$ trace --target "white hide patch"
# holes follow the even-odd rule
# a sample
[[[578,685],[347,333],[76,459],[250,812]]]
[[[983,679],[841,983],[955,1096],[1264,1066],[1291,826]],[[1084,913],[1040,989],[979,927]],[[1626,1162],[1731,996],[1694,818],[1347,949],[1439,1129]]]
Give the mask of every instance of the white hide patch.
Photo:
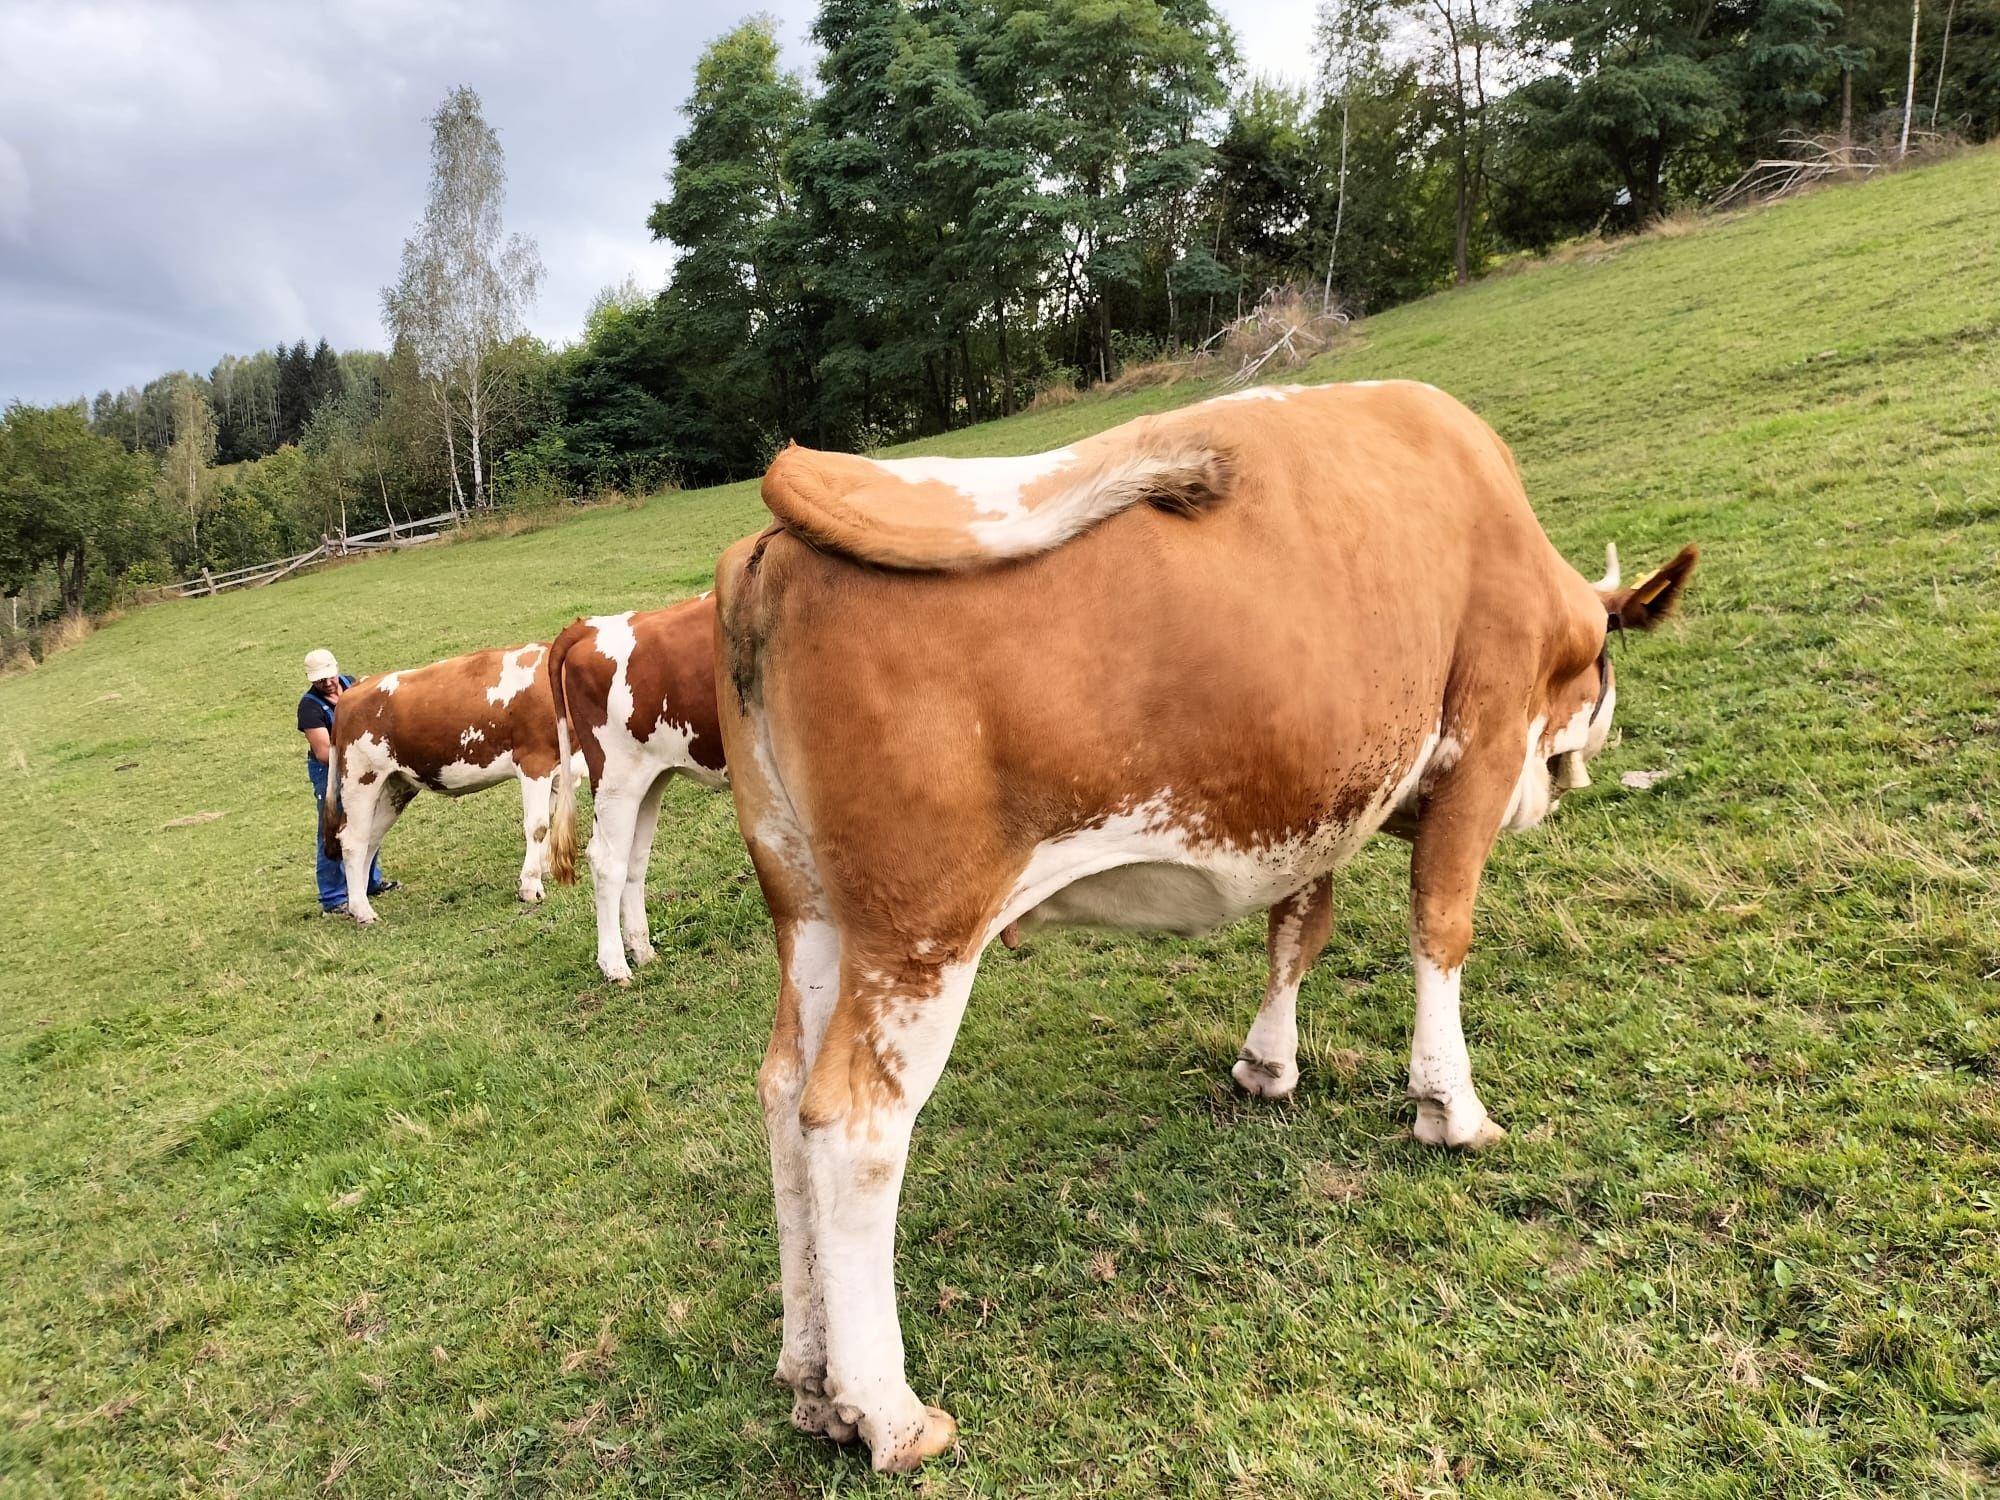
[[[1441,722],[1435,724],[1416,760],[1389,794],[1388,813],[1414,817],[1419,811],[1421,796],[1435,779],[1456,765],[1462,753],[1462,746],[1455,734],[1444,735]]]
[[[348,788],[359,786],[359,775],[372,770],[379,780],[401,768],[386,741],[370,731],[361,734],[341,751],[341,767],[343,796],[349,795]]]
[[[1201,813],[1178,808],[1170,788],[1088,828],[1038,845],[987,935],[989,942],[1009,924],[1031,913],[1037,923],[1157,929],[1191,936],[1277,904],[1312,879],[1341,865],[1419,787],[1440,742],[1433,730],[1395,782],[1383,786],[1352,821],[1326,823],[1304,835],[1245,847],[1206,836]]]
[[[385,695],[393,695],[399,684],[400,672],[392,672],[379,679],[377,686],[378,690]]]
[[[1536,827],[1548,813],[1553,797],[1552,780],[1543,747],[1543,736],[1546,725],[1545,716],[1537,715],[1528,726],[1523,767],[1502,825],[1503,829],[1518,832]]]
[[[633,693],[628,677],[628,669],[636,639],[631,623],[631,611],[617,615],[591,617],[586,623],[595,633],[595,649],[614,664],[615,670],[607,695],[607,723],[599,732],[602,743],[606,730],[629,722],[633,708]]]
[[[801,820],[775,764],[768,742],[768,723],[759,715],[754,722],[753,753],[761,778],[773,797],[772,806],[766,809],[755,830],[756,841],[795,874],[808,879],[817,889],[818,881],[810,845]]]
[[[484,740],[485,736],[482,730],[475,726],[469,726],[461,734],[460,738],[461,748],[468,748],[473,744]]]
[[[1004,519],[1018,519],[1029,514],[1021,499],[1025,489],[1076,461],[1076,453],[1067,447],[1042,453],[1012,457],[972,459],[925,457],[871,461],[878,467],[909,484],[938,483],[951,487],[983,513]]]
[[[1134,485],[1162,467],[1158,457],[1142,456],[1092,474],[1090,483],[1047,498],[1042,505],[1031,509],[1017,500],[1008,508],[996,511],[994,518],[970,523],[966,530],[993,555],[1003,557],[1031,555],[1052,549],[1063,541],[1131,505]]]
[[[1256,385],[1212,398],[1201,404],[1207,405],[1256,400],[1282,401],[1297,393],[1316,388],[1296,383],[1280,385]]]
[[[1184,468],[1184,461],[1144,452],[1108,465],[1080,461],[1072,449],[1061,449],[1020,458],[877,460],[877,465],[910,482],[936,482],[949,485],[974,507],[980,518],[966,523],[966,532],[992,556],[1004,558],[1043,553],[1112,515],[1131,507],[1152,481]],[[1059,475],[1075,465],[1072,483],[1053,489],[1032,506],[1024,498],[1031,486]]]
[[[1411,1093],[1443,1102],[1462,1096],[1472,1087],[1468,1052],[1463,1039],[1460,1015],[1461,969],[1443,969],[1419,950],[1414,956],[1416,984],[1416,1012],[1412,1038]]]
[[[1537,716],[1529,726],[1523,768],[1502,828],[1516,832],[1530,830],[1544,820],[1556,801],[1557,792],[1590,784],[1583,762],[1601,751],[1609,736],[1616,699],[1615,684],[1608,687],[1601,714],[1593,702],[1585,702],[1564,725],[1550,733],[1544,716]],[[1562,761],[1560,773],[1551,770],[1551,761]]]
[[[440,767],[436,780],[443,791],[453,794],[481,789],[512,778],[516,772],[511,751],[500,755],[487,765],[476,765],[466,761],[453,762]]]
[[[506,704],[531,685],[544,648],[537,643],[504,653],[501,677],[497,685],[487,690],[486,695],[489,702],[495,704]]]

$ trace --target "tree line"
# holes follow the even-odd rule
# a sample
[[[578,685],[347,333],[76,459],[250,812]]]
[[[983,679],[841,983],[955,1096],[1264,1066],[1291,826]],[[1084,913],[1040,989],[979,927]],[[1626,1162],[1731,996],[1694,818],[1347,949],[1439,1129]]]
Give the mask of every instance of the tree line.
[[[1243,77],[1230,29],[1209,0],[822,0],[811,33],[821,56],[813,80],[783,70],[771,22],[756,18],[717,38],[701,53],[649,229],[678,253],[664,289],[607,289],[572,346],[553,350],[522,332],[542,271],[533,244],[504,231],[505,158],[470,89],[453,90],[433,117],[431,195],[382,301],[388,353],[291,344],[62,409],[10,408],[0,427],[0,589],[48,611],[100,606],[125,586],[281,556],[336,530],[621,488],[706,483],[754,474],[786,439],[861,450],[1011,413],[1049,389],[1108,382],[1132,365],[1200,349],[1274,286],[1305,288],[1324,305],[1370,313],[1579,236],[1622,231],[1720,192],[1750,164],[1804,135],[1868,161],[1937,136],[1981,141],[2000,134],[2000,0],[1563,0],[1326,0],[1310,89]]]
[[[754,19],[713,42],[701,57],[652,231],[681,251],[665,291],[607,317],[570,367],[563,441],[581,472],[646,464],[705,481],[752,473],[784,439],[861,448],[1007,414],[1052,384],[1102,383],[1129,364],[1197,349],[1274,285],[1302,286],[1356,314],[1378,310],[1578,236],[1633,229],[1681,204],[1702,202],[1799,133],[1837,138],[1857,155],[1888,150],[1909,101],[1918,131],[1982,140],[2000,132],[2000,3],[1951,0],[1911,37],[1912,5],[1869,0],[1333,0],[1321,10],[1316,88],[1240,78],[1229,28],[1206,0],[824,0],[811,33],[822,54],[816,86],[783,71],[770,23]]]

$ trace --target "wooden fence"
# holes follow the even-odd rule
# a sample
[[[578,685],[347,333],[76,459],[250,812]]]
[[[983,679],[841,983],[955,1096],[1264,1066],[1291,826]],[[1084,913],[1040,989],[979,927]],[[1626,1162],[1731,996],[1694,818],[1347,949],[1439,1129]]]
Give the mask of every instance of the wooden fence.
[[[454,510],[358,534],[323,535],[319,544],[299,554],[218,573],[203,570],[200,575],[168,585],[166,592],[175,597],[195,597],[211,595],[235,588],[264,586],[327,559],[369,552],[395,550],[434,541],[459,525],[462,517]]]

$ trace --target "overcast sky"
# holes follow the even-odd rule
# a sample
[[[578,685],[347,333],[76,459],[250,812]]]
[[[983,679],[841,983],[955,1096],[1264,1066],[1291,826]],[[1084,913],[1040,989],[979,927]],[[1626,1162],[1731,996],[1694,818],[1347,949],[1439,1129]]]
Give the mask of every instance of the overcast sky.
[[[507,225],[536,239],[548,274],[530,325],[552,343],[574,339],[593,295],[633,274],[649,290],[663,283],[669,255],[646,231],[701,46],[751,13],[775,15],[789,66],[810,69],[812,0],[606,0],[561,4],[525,0],[0,0],[0,401],[50,402],[145,381],[177,367],[206,372],[220,356],[324,336],[339,348],[383,346],[378,292],[395,274],[402,241],[421,213],[428,166],[427,116],[454,84],[476,88],[508,156]],[[1303,82],[1309,70],[1314,0],[1221,0],[1251,70]]]

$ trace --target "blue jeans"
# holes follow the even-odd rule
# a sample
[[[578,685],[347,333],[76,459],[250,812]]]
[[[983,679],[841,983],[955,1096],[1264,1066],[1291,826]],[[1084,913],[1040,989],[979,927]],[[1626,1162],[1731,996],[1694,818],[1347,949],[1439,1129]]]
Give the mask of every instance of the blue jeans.
[[[320,833],[328,781],[327,765],[309,758],[308,769],[315,795],[316,811],[314,833],[319,901],[323,909],[331,909],[345,903],[348,898],[343,863],[326,855]],[[368,882],[370,895],[374,893],[385,883],[378,856],[370,871]]]

